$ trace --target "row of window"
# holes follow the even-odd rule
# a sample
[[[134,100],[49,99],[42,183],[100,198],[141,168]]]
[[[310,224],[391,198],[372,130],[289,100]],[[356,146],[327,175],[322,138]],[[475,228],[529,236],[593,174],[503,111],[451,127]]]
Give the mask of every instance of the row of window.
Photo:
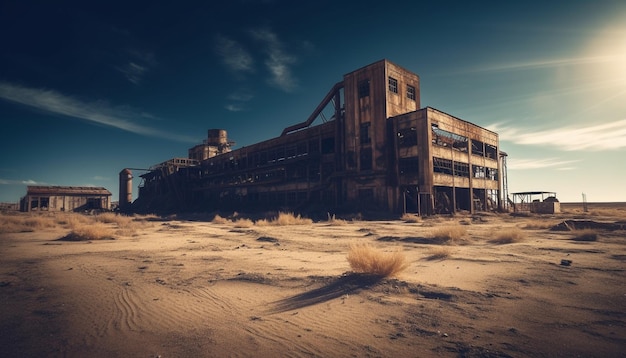
[[[470,177],[469,164],[442,158],[434,157],[433,160],[433,171],[436,173],[440,173],[462,177]],[[492,180],[498,180],[498,170],[494,168],[472,165],[472,176],[475,178],[484,178]]]
[[[370,94],[370,79],[360,81],[357,85],[358,97],[361,98],[368,97]],[[398,80],[392,77],[388,77],[388,87],[390,92],[393,93],[398,94],[399,92]],[[406,97],[411,100],[416,101],[416,87],[406,84]]]

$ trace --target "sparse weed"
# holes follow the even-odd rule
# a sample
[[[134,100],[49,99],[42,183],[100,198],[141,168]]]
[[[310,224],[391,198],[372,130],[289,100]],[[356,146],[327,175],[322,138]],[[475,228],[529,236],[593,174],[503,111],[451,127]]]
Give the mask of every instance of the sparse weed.
[[[83,241],[96,240],[113,239],[113,232],[111,228],[107,225],[100,222],[96,222],[88,225],[83,225],[75,228],[67,235],[63,239],[69,241]]]
[[[436,228],[433,232],[431,236],[434,239],[438,241],[444,242],[448,244],[459,244],[465,241],[465,236],[467,233],[467,229],[460,225],[449,225]]]
[[[402,215],[401,220],[407,223],[418,223],[422,221],[421,217],[420,216],[408,213],[406,213]]]
[[[254,224],[255,223],[251,220],[246,218],[240,218],[234,221],[234,227],[237,228],[248,228],[253,226]]]
[[[347,255],[347,259],[353,271],[359,273],[383,277],[395,276],[404,270],[408,267],[405,256],[402,252],[398,251],[392,252],[383,252],[376,249],[367,244],[352,244]]]
[[[495,238],[489,241],[490,243],[497,244],[508,244],[520,242],[525,239],[526,235],[523,231],[518,228],[510,228],[505,231],[498,233]]]
[[[337,219],[335,215],[336,214],[332,214],[328,213],[328,223],[332,225],[343,225],[347,224],[347,221],[342,219]]]
[[[221,215],[216,214],[212,221],[211,222],[215,224],[225,224],[229,222],[229,220],[220,216]]]

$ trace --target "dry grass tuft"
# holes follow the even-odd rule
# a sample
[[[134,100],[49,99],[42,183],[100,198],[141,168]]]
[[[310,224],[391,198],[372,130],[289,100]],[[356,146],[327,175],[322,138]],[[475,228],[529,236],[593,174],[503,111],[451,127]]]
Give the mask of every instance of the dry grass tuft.
[[[234,221],[234,227],[237,228],[248,228],[253,226],[254,224],[255,223],[251,220],[246,218],[240,218]]]
[[[497,244],[508,244],[520,242],[525,239],[526,235],[523,231],[518,228],[511,228],[497,234],[496,238],[489,241],[490,243]]]
[[[394,276],[405,270],[408,266],[405,256],[402,252],[398,251],[392,252],[383,252],[376,249],[367,244],[352,244],[347,255],[347,259],[353,271],[359,273],[383,277]]]
[[[418,223],[422,221],[421,217],[417,215],[406,213],[402,215],[401,220],[407,223]]]
[[[435,246],[428,249],[428,256],[425,258],[428,260],[442,260],[450,257],[453,251],[449,248],[451,247],[443,246]]]
[[[465,236],[467,232],[466,228],[460,225],[449,225],[436,228],[431,235],[432,238],[438,241],[447,243],[448,244],[458,244],[462,243],[466,241]]]
[[[531,219],[526,222],[524,228],[527,229],[549,229],[558,224],[558,222],[554,220]]]
[[[255,225],[260,226],[267,226],[271,225],[278,226],[299,225],[303,225],[312,224],[314,220],[307,218],[303,218],[300,214],[296,215],[290,212],[286,213],[287,212],[279,212],[278,217],[273,218],[272,220],[262,219],[256,221]]]
[[[19,214],[15,215],[9,214],[0,214],[0,233],[32,232],[38,230],[48,228],[52,228],[57,226],[56,220],[53,216],[41,215],[23,215]]]
[[[226,218],[221,217],[220,215],[216,214],[214,218],[213,218],[211,222],[215,224],[225,224],[229,222],[230,222],[230,220]]]
[[[117,224],[117,226],[121,228],[130,226],[134,218],[113,213],[104,213],[99,215],[95,217],[96,222],[108,223],[112,223]]]
[[[588,228],[589,229],[581,229],[571,231],[574,235],[571,240],[578,241],[597,241],[598,238],[598,234],[597,230],[592,229]]]
[[[345,220],[336,218],[335,214],[332,214],[328,213],[328,223],[332,225],[346,225],[348,222]]]
[[[114,239],[112,230],[109,226],[105,224],[100,222],[96,222],[88,225],[84,225],[79,227],[74,228],[70,233],[61,239],[67,241],[82,241],[99,240]]]

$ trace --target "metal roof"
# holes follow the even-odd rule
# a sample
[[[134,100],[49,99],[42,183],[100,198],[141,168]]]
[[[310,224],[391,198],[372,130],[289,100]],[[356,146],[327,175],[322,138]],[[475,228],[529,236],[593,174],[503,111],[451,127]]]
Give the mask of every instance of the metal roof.
[[[27,186],[27,195],[101,195],[110,196],[112,195],[110,191],[103,187],[85,187],[63,186]]]

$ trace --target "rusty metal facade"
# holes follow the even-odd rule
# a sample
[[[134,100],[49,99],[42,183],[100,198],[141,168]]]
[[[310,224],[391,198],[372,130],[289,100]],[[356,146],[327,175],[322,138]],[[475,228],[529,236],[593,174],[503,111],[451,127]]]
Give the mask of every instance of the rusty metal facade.
[[[203,144],[189,149],[189,161],[173,159],[155,166],[140,176],[139,196],[132,206],[139,211],[212,210],[283,210],[331,212],[337,210],[381,210],[398,213],[413,212],[423,215],[454,212],[462,210],[471,212],[501,208],[501,184],[503,175],[498,137],[496,133],[430,107],[421,108],[419,76],[385,59],[344,75],[343,80],[334,85],[311,115],[304,121],[286,128],[280,136],[238,149],[233,150],[224,130],[209,130],[209,137]],[[320,124],[312,124],[329,112],[332,117]]]

